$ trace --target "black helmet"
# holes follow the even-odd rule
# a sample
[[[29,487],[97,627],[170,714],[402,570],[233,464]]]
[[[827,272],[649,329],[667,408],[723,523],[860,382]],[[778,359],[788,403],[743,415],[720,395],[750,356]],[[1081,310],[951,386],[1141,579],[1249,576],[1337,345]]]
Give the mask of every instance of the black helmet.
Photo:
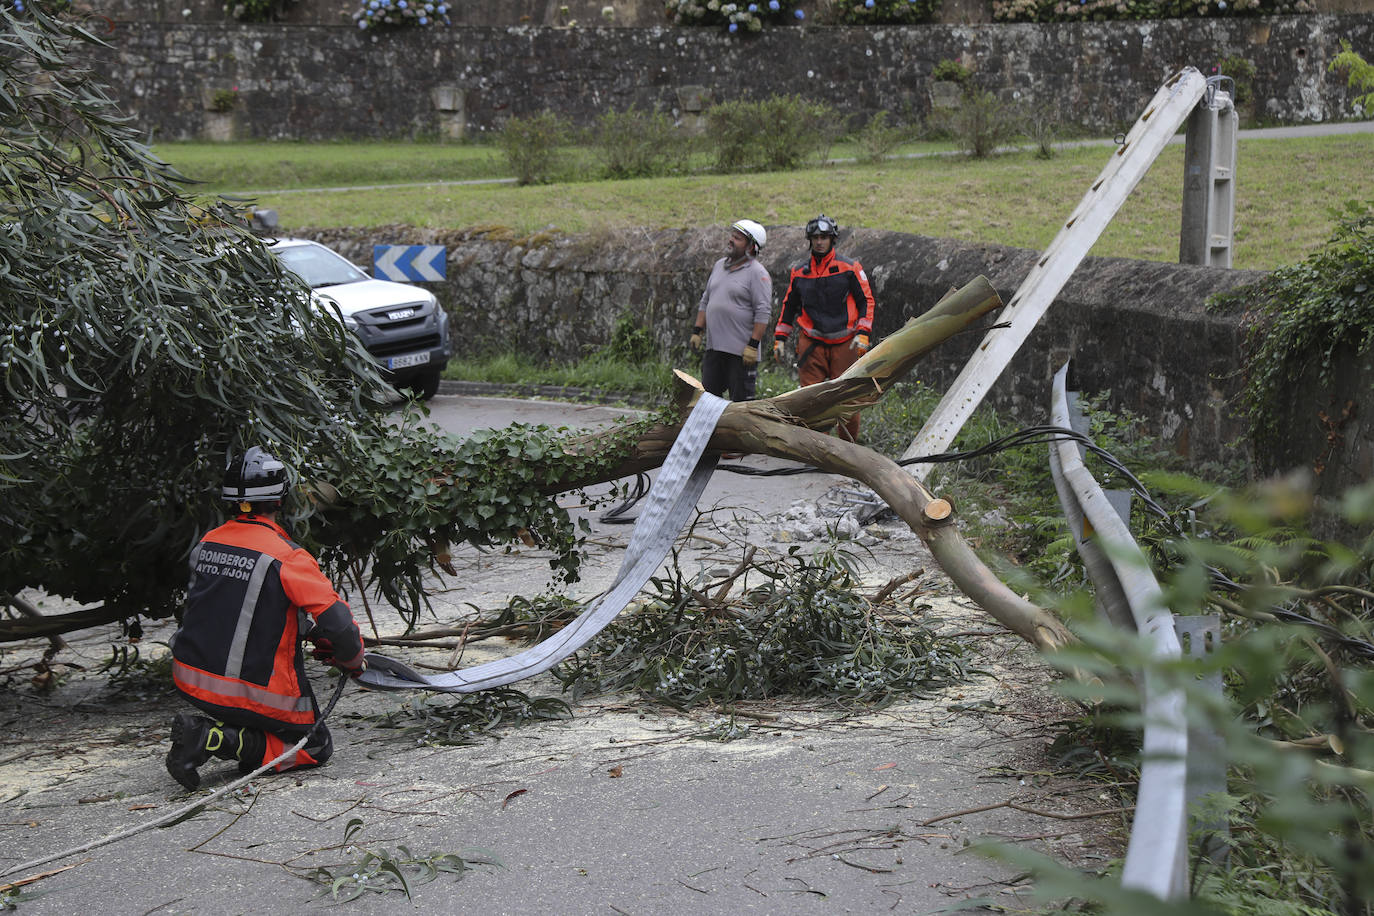
[[[242,455],[232,457],[226,467],[223,480],[222,497],[225,501],[251,504],[279,502],[285,495],[289,486],[285,465],[261,447],[252,446]]]
[[[830,218],[822,214],[807,223],[805,236],[809,239],[819,235],[829,236],[833,239],[837,237],[839,229],[838,224]]]

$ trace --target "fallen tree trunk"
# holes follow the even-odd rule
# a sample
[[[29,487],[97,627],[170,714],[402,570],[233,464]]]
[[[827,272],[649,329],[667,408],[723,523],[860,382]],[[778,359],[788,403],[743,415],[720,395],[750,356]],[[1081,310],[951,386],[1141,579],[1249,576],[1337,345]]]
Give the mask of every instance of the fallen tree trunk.
[[[1053,649],[1072,641],[1071,633],[1053,615],[1014,593],[987,568],[955,528],[951,503],[938,498],[893,461],[866,448],[822,433],[856,410],[874,404],[891,385],[905,376],[924,354],[1003,304],[985,277],[978,277],[878,344],[841,377],[768,399],[729,404],[722,415],[709,445],[712,450],[762,454],[789,459],[858,480],[871,488],[922,538],[955,584],[999,622],[1040,649]],[[679,424],[662,424],[644,433],[615,467],[578,480],[560,480],[550,491],[613,480],[660,465],[681,429]],[[590,455],[604,453],[621,433],[615,430],[577,438],[565,444],[565,452]],[[702,391],[698,381],[678,371],[677,405],[684,414]]]
[[[709,444],[712,450],[757,453],[790,459],[857,480],[871,487],[927,544],[937,560],[958,587],[1010,630],[1044,650],[1070,642],[1071,635],[1055,617],[1012,592],[991,573],[959,534],[953,522],[953,507],[885,457],[822,432],[861,408],[872,405],[925,354],[1003,304],[984,276],[945,296],[939,303],[875,346],[841,377],[768,399],[727,405]],[[547,494],[622,478],[661,465],[677,436],[681,424],[663,422],[629,439],[622,428],[568,438],[562,444],[565,455],[613,456],[613,460],[586,463],[587,470],[570,471],[571,465],[552,462],[539,470]],[[128,614],[106,606],[38,620],[0,621],[0,642],[55,635],[121,619]],[[680,371],[675,399],[678,415],[685,416],[701,392],[700,384]]]

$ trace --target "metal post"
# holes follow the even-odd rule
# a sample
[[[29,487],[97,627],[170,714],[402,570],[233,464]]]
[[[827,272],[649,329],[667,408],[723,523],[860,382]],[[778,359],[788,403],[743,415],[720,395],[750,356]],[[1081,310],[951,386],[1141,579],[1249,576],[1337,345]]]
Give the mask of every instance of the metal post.
[[[1200,809],[1198,804],[1201,800],[1224,793],[1227,789],[1227,760],[1223,739],[1216,729],[1208,726],[1201,716],[1195,714],[1189,721],[1186,795],[1189,806],[1192,832],[1200,837],[1200,851],[1215,862],[1225,861],[1229,826],[1225,817]],[[1174,622],[1184,656],[1199,662],[1220,649],[1221,637],[1220,615],[1177,616]],[[1219,702],[1223,695],[1223,679],[1220,671],[1213,671],[1199,680],[1198,686]]]
[[[1232,264],[1235,204],[1235,174],[1238,132],[1238,116],[1234,107],[1234,83],[1228,76],[1208,78],[1205,98],[1194,109],[1187,122],[1185,154],[1185,171],[1179,256],[1180,263],[1230,268]]]

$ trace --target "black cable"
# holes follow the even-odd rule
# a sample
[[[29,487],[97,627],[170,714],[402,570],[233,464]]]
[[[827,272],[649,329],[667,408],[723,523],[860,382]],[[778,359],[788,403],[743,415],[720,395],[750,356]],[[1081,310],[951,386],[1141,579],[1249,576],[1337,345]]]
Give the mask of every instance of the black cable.
[[[639,472],[636,476],[636,481],[634,487],[621,503],[609,509],[600,516],[600,522],[611,524],[624,524],[633,523],[638,516],[628,516],[624,514],[646,496],[649,490],[649,479],[647,473]]]
[[[1170,513],[1156,501],[1142,482],[1114,455],[1094,442],[1086,435],[1072,429],[1050,425],[1040,425],[1024,428],[970,450],[947,452],[898,460],[900,466],[922,463],[937,464],[968,460],[1023,446],[1068,441],[1075,442],[1099,458],[1123,479],[1148,511],[1157,516],[1176,537],[1183,538],[1188,535]],[[1356,655],[1374,660],[1374,644],[1346,635],[1336,628],[1297,611],[1290,606],[1272,606],[1268,612],[1278,620],[1303,626],[1312,629]],[[783,476],[812,473],[830,473],[809,465],[769,469],[723,464],[717,468],[732,473],[755,476]],[[1210,564],[1204,567],[1215,589],[1235,595],[1244,592],[1244,587]]]

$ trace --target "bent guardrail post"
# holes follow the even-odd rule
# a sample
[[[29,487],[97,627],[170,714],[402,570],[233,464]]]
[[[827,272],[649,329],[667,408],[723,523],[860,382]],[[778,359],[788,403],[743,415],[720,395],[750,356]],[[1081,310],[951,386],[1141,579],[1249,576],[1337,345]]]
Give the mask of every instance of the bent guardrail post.
[[[1228,844],[1222,839],[1229,835],[1229,824],[1225,815],[1204,812],[1197,804],[1205,797],[1226,792],[1227,761],[1224,742],[1217,730],[1194,715],[1189,718],[1186,800],[1192,815],[1192,832],[1200,837],[1200,852],[1216,863],[1226,860]],[[1175,626],[1184,656],[1201,661],[1221,648],[1221,619],[1219,614],[1189,616],[1175,615]],[[1220,670],[1214,670],[1201,678],[1198,686],[1217,698],[1222,697],[1224,688]]]
[[[1187,808],[1186,789],[1188,734],[1183,691],[1163,685],[1159,676],[1147,671],[1142,679],[1144,729],[1141,773],[1134,818],[1122,878],[1123,887],[1143,890],[1165,901],[1187,896]],[[1135,628],[1148,642],[1153,656],[1164,659],[1179,659],[1181,652],[1172,617],[1147,561],[1129,531],[1083,463],[1073,440],[1051,443],[1051,466],[1065,511],[1076,528],[1075,537],[1099,555],[1088,567],[1097,588],[1118,591],[1128,605]],[[1052,424],[1067,427],[1070,423],[1065,381],[1068,363],[1055,376],[1052,398]]]

